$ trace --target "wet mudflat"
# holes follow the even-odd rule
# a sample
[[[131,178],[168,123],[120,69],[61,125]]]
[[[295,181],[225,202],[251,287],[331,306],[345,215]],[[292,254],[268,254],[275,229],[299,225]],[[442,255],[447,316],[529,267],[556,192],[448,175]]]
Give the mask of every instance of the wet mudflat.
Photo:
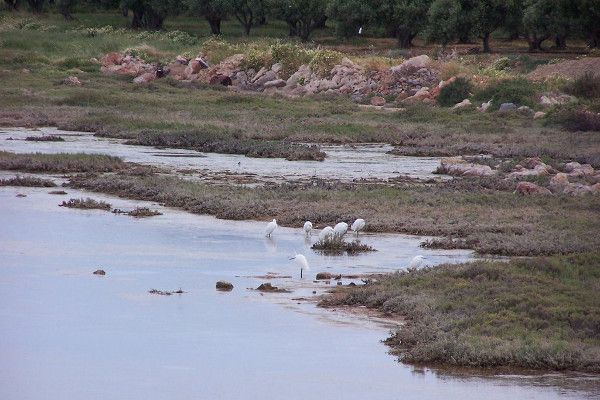
[[[334,177],[340,181],[365,180],[384,180],[401,177],[425,179],[441,176],[433,174],[440,163],[440,157],[406,157],[387,154],[393,146],[377,144],[370,144],[346,146],[334,145],[321,145],[321,149],[328,155],[324,161],[287,161],[283,159],[252,158],[241,155],[209,153],[200,153],[192,150],[178,149],[157,149],[147,146],[125,145],[122,140],[96,137],[89,133],[60,131],[53,128],[43,128],[36,130],[21,128],[1,128],[0,133],[0,150],[21,153],[32,152],[55,153],[68,152],[66,153],[83,152],[97,154],[106,154],[120,157],[125,161],[156,166],[177,171],[185,171],[187,176],[193,178],[195,174],[203,178],[224,179],[223,174],[235,174],[261,181],[270,181],[275,182],[315,178],[330,179]],[[59,136],[65,140],[60,142],[46,141],[26,141],[25,138],[32,137]],[[16,140],[5,140],[9,138]]]
[[[159,207],[152,203],[127,201],[95,194],[91,196],[124,210],[144,206],[162,211],[163,215],[141,220],[97,210],[75,210],[58,207],[59,199],[42,188],[0,188],[0,297],[0,322],[3,332],[0,347],[0,398],[22,399],[103,398],[155,399],[173,397],[262,399],[266,398],[423,399],[455,398],[518,399],[594,398],[600,395],[598,376],[578,374],[497,374],[418,368],[397,363],[381,342],[391,327],[366,318],[316,308],[313,303],[291,301],[298,296],[311,296],[315,285],[319,294],[328,286],[300,280],[296,268],[287,258],[296,251],[305,253],[311,266],[310,279],[316,272],[349,273],[387,272],[403,267],[414,254],[425,254],[431,263],[460,262],[472,257],[469,251],[434,251],[418,248],[421,238],[402,235],[368,235],[361,239],[380,251],[356,256],[323,256],[309,250],[301,230],[278,228],[271,241],[263,237],[263,223],[223,221]],[[250,290],[266,280],[251,277],[265,274],[271,271],[293,277],[271,280],[274,285],[291,289],[292,293],[263,294]],[[228,280],[236,286],[231,293],[217,292],[214,287],[216,280]],[[183,288],[183,295],[160,296],[147,293],[151,289],[174,291]],[[91,194],[68,189],[70,197],[86,197]],[[99,267],[107,271],[105,276],[91,275]],[[16,192],[27,194],[26,198],[15,198]]]

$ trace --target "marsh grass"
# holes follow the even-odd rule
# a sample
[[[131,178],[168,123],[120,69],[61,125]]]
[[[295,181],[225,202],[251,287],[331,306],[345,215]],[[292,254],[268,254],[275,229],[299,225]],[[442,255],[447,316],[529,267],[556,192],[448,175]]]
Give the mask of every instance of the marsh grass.
[[[600,206],[600,197],[591,195],[576,197],[550,196],[525,197],[513,194],[513,188],[504,188],[501,181],[490,179],[472,179],[441,183],[434,185],[407,183],[394,186],[342,184],[315,181],[307,184],[283,184],[252,188],[236,186],[213,185],[160,175],[135,176],[123,175],[98,176],[84,175],[71,178],[70,186],[134,199],[154,201],[200,214],[207,214],[230,220],[269,220],[275,217],[282,226],[301,226],[307,220],[320,225],[331,224],[341,220],[351,220],[359,216],[369,221],[369,230],[375,232],[395,232],[460,239],[480,253],[504,255],[535,255],[560,254],[589,251],[600,247],[600,220],[596,217]]]
[[[85,209],[98,209],[108,211],[110,211],[111,207],[109,203],[102,201],[98,201],[94,199],[90,198],[82,199],[71,199],[68,201],[64,201],[58,206],[70,208]]]
[[[513,259],[509,262],[493,262],[479,261],[457,265],[445,265],[389,275],[375,283],[340,291],[321,302],[322,306],[349,305],[362,305],[404,318],[407,323],[386,341],[403,362],[444,364],[479,367],[498,367],[502,366],[541,369],[600,372],[600,298],[597,294],[600,286],[600,253],[588,253],[579,255],[538,258]]]
[[[96,155],[81,153],[65,153],[53,154],[31,153],[16,154],[4,151],[0,151],[0,170],[15,170],[27,172],[58,173],[83,172],[113,172],[123,169],[127,166],[120,158],[106,155]]]
[[[32,141],[51,142],[63,142],[64,140],[62,137],[54,135],[47,135],[43,136],[30,136],[26,137],[25,141]]]
[[[6,179],[0,179],[0,186],[8,186],[31,187],[56,187],[57,185],[51,180],[34,177],[22,176],[17,176],[12,178]]]
[[[322,252],[326,254],[341,254],[346,253],[350,255],[366,252],[371,252],[376,251],[373,247],[356,240],[349,242],[345,241],[342,237],[336,235],[334,237],[318,241],[311,246],[311,249]]]

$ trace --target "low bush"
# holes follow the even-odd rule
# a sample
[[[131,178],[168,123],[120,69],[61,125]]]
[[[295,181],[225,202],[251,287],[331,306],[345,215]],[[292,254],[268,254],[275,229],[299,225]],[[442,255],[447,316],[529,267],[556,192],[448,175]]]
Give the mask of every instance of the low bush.
[[[109,211],[111,209],[111,205],[103,201],[98,201],[91,198],[84,199],[71,199],[68,201],[64,201],[58,206],[64,207],[82,209],[97,209]]]
[[[586,99],[600,98],[600,75],[596,75],[589,72],[567,84],[564,89],[566,92],[574,96]]]
[[[536,90],[535,85],[523,78],[505,79],[496,81],[484,88],[477,91],[474,95],[474,99],[479,102],[484,102],[492,100],[492,108],[497,110],[502,103],[513,103],[518,106],[526,106],[533,107],[535,104],[535,98]]]
[[[461,77],[457,77],[454,81],[447,85],[442,88],[437,99],[438,104],[445,107],[449,107],[454,105],[470,97],[470,92],[472,87],[468,79]]]

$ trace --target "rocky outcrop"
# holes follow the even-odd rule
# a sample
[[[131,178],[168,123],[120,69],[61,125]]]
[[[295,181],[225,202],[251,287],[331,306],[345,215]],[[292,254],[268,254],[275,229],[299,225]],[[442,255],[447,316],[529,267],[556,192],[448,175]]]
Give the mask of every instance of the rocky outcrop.
[[[517,184],[516,188],[516,192],[523,195],[540,194],[551,194],[550,190],[531,182],[523,181]]]
[[[319,280],[331,280],[333,277],[331,273],[325,272],[320,272],[316,274],[316,279]]]
[[[447,158],[442,158],[440,166],[437,171],[439,173],[455,176],[488,176],[493,175],[496,173],[490,166],[468,162],[461,157],[445,157]]]
[[[269,67],[264,67],[257,71],[246,67],[244,54],[236,54],[214,65],[210,65],[200,56],[190,60],[180,56],[163,68],[164,75],[176,80],[197,81],[208,84],[230,86],[235,90],[247,90],[293,97],[321,94],[330,94],[347,95],[358,101],[372,101],[375,106],[383,106],[387,96],[410,103],[419,102],[433,102],[441,87],[438,71],[431,66],[431,61],[427,55],[410,58],[399,65],[385,70],[369,71],[345,57],[329,71],[319,72],[306,65],[302,65],[288,77],[283,75],[282,64],[276,63]],[[127,54],[109,53],[101,59],[101,71],[106,74],[120,74],[133,76],[135,83],[147,83],[162,76],[159,66],[146,63],[142,60]]]
[[[97,270],[92,273],[95,275],[103,276],[107,274],[106,273],[104,270],[100,269]]]

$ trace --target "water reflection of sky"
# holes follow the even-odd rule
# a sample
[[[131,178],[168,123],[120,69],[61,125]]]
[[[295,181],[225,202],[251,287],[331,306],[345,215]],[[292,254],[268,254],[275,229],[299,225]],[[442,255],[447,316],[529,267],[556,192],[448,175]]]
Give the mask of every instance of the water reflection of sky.
[[[463,261],[469,252],[445,251],[432,252],[418,248],[418,239],[400,235],[367,236],[363,239],[379,249],[376,253],[354,257],[323,257],[307,250],[300,229],[277,229],[272,242],[264,240],[262,223],[223,221],[166,209],[164,215],[144,220],[100,211],[71,210],[56,206],[63,198],[46,194],[49,189],[1,188],[0,193],[0,324],[3,333],[0,342],[0,399],[162,399],[166,398],[247,399],[283,398],[290,399],[454,399],[459,398],[516,399],[592,398],[600,394],[597,378],[585,386],[585,378],[562,375],[550,379],[539,376],[487,376],[420,369],[396,363],[379,341],[387,336],[388,329],[366,319],[315,308],[313,304],[290,302],[291,295],[262,296],[245,288],[257,286],[262,280],[247,277],[273,271],[295,276],[275,283],[297,287],[303,295],[311,293],[300,284],[294,266],[287,258],[294,250],[302,249],[312,266],[311,275],[321,270],[336,272],[386,271],[401,267],[415,253],[430,254],[432,262]],[[236,287],[232,293],[220,293],[213,290],[216,279],[230,280]],[[174,290],[181,287],[187,294],[168,297],[148,295],[148,289]],[[114,207],[126,209],[142,203],[109,198]],[[105,277],[92,276],[91,272],[99,267],[108,271]],[[70,198],[84,194],[68,189]],[[26,198],[15,198],[17,192],[28,194]]]

